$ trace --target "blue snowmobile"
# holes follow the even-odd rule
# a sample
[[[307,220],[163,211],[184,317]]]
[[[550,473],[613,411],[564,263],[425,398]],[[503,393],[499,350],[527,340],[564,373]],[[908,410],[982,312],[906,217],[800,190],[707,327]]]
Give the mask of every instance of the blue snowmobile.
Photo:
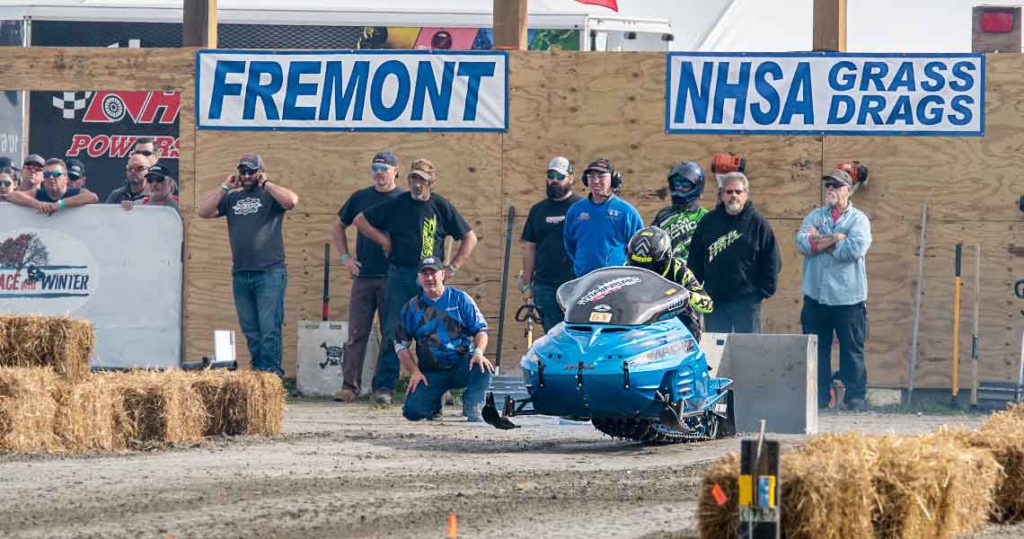
[[[564,320],[532,345],[520,362],[529,398],[517,400],[507,395],[499,415],[492,393],[488,393],[483,415],[486,422],[503,430],[517,427],[508,418],[523,415],[551,415],[579,421],[591,421],[598,430],[612,436],[647,443],[666,443],[708,440],[736,434],[731,379],[710,377],[706,357],[689,331],[677,317],[689,301],[689,291],[651,271],[636,267],[607,267],[561,285],[557,291],[557,299],[564,312]]]

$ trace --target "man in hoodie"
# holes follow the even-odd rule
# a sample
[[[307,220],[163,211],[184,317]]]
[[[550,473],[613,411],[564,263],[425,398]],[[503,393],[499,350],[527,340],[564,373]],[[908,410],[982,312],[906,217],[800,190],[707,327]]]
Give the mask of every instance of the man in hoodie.
[[[705,173],[700,166],[693,162],[677,163],[671,170],[667,179],[670,192],[672,205],[659,211],[656,215],[652,224],[668,233],[672,244],[672,256],[680,259],[685,262],[687,260],[689,247],[698,222],[709,212],[699,204],[705,181]]]
[[[872,241],[870,222],[864,213],[853,207],[850,197],[853,182],[847,171],[835,170],[823,177],[826,204],[813,210],[804,220],[796,236],[797,249],[804,257],[802,291],[805,298],[800,318],[804,333],[818,335],[818,398],[820,407],[828,406],[830,385],[832,380],[831,353],[833,333],[837,336],[840,345],[838,377],[845,386],[845,405],[850,410],[862,410],[866,408],[865,398],[867,377],[863,354],[867,330],[867,315],[866,311],[867,285],[865,258]]]
[[[688,265],[698,280],[702,281],[715,306],[713,312],[705,316],[705,330],[709,332],[728,333],[761,333],[761,301],[775,294],[781,258],[771,226],[749,200],[749,180],[743,173],[735,172],[724,175],[720,201],[716,208],[699,221],[692,238],[688,258]]]
[[[571,206],[565,215],[563,237],[566,253],[573,262],[573,273],[578,278],[595,269],[611,266],[625,265],[627,245],[632,236],[643,227],[643,221],[636,209],[614,192],[621,187],[621,178],[615,171],[611,162],[601,157],[589,164],[583,172],[583,182],[589,191],[588,198],[580,200]]]

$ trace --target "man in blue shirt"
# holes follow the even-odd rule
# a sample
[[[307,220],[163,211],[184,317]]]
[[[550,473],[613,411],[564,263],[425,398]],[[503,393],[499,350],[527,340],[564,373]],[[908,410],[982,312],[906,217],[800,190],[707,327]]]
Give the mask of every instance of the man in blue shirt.
[[[418,269],[418,281],[423,291],[408,302],[401,310],[395,337],[395,349],[401,363],[411,374],[407,388],[403,416],[413,421],[440,417],[444,393],[450,390],[464,388],[463,413],[471,423],[482,421],[481,411],[484,403],[485,392],[491,383],[494,367],[483,354],[488,342],[486,321],[472,298],[462,290],[444,286],[446,275],[443,264],[438,257],[430,256],[421,260]],[[411,347],[415,340],[415,358]]]
[[[866,408],[865,397],[867,377],[863,354],[867,330],[867,315],[866,311],[867,285],[865,258],[872,241],[870,222],[864,213],[854,208],[850,199],[853,180],[846,171],[834,170],[824,177],[826,205],[815,209],[806,217],[796,235],[797,248],[804,257],[802,291],[805,298],[800,318],[804,333],[818,335],[818,393],[819,407],[827,406],[829,399],[829,387],[833,378],[831,363],[831,348],[833,333],[838,337],[840,348],[838,377],[846,387],[845,404],[849,410],[862,410]]]
[[[632,236],[644,226],[641,216],[633,206],[615,194],[621,185],[621,178],[607,159],[601,158],[588,165],[583,173],[583,182],[589,192],[588,197],[573,204],[566,213],[564,228],[564,243],[567,254],[573,262],[573,273],[579,277],[601,267],[625,265],[626,259],[626,247]]]

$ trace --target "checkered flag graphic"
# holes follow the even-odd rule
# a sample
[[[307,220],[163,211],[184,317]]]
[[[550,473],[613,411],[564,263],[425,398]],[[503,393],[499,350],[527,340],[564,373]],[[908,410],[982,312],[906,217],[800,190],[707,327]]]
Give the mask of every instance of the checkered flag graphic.
[[[85,109],[88,103],[89,98],[94,94],[90,90],[83,92],[61,92],[62,98],[56,95],[52,97],[52,103],[54,107],[61,110],[63,119],[75,120],[76,112]]]

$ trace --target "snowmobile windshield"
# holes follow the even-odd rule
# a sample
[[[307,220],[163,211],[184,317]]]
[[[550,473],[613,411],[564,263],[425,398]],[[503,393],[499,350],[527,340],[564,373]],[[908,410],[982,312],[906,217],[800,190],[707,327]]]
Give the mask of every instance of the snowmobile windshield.
[[[557,291],[557,301],[565,312],[565,323],[572,324],[644,325],[652,323],[682,310],[688,302],[689,292],[680,285],[674,283],[647,269],[623,266],[602,268],[560,286]]]

